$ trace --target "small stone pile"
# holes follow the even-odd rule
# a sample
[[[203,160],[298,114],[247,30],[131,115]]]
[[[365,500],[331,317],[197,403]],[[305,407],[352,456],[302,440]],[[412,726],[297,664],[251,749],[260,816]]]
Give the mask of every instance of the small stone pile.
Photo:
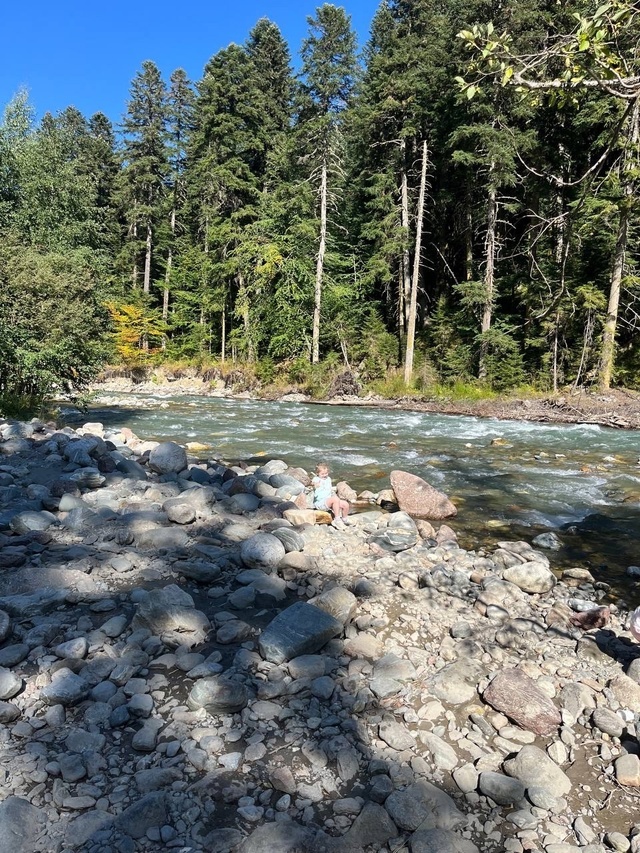
[[[83,851],[94,853],[172,850],[215,853],[486,853],[596,853],[640,851],[640,826],[634,813],[640,786],[640,650],[622,626],[625,613],[613,604],[597,612],[608,592],[581,566],[555,573],[544,551],[527,542],[502,542],[492,551],[462,549],[452,527],[401,511],[386,513],[376,508],[352,515],[353,525],[341,531],[295,515],[308,475],[276,459],[255,467],[192,459],[177,443],[143,442],[126,429],[111,432],[95,422],[75,429],[0,421],[0,852]]]

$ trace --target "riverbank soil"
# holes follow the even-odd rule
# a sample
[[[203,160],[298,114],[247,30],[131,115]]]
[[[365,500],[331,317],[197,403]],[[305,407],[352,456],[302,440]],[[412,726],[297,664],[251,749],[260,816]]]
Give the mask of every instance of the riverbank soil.
[[[303,486],[283,461],[243,467],[192,460],[178,444],[139,441],[129,430],[106,430],[96,422],[74,430],[0,420],[0,704],[0,838],[20,839],[21,853],[187,850],[197,853],[383,853],[440,851],[444,853],[601,853],[634,850],[640,777],[637,734],[640,709],[640,649],[626,629],[628,614],[607,603],[609,587],[578,566],[559,572],[545,552],[524,541],[500,542],[490,549],[460,547],[454,527],[376,510],[355,514],[345,529],[307,523],[293,501]]]

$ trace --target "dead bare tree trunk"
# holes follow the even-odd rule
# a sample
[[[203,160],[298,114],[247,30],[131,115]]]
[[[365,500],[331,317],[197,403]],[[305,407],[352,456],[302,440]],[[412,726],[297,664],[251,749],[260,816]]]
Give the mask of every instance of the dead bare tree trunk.
[[[401,262],[401,289],[399,293],[399,306],[400,328],[401,335],[405,332],[408,324],[408,318],[411,288],[409,240],[409,207],[408,184],[406,161],[406,140],[402,138],[401,143],[401,225],[403,236],[403,248]]]
[[[484,301],[481,325],[481,331],[483,335],[490,330],[492,323],[495,282],[495,264],[497,237],[497,217],[498,209],[496,188],[492,186],[489,190],[487,208],[487,230],[485,238],[485,268],[483,280],[484,290]],[[480,351],[478,377],[481,381],[487,378],[487,364],[488,346],[487,341],[483,339],[480,346]],[[493,162],[490,167],[490,174],[494,171],[495,165]]]
[[[415,333],[417,317],[417,296],[419,280],[422,245],[422,235],[425,203],[428,156],[427,140],[423,140],[422,150],[422,161],[420,187],[416,223],[416,233],[414,258],[407,326],[407,336],[404,369],[404,382],[408,385],[412,380],[415,342]]]
[[[316,271],[312,336],[312,363],[316,365],[319,361],[319,345],[321,308],[324,262],[326,251],[327,219],[327,210],[328,176],[327,161],[325,157],[322,162],[321,173],[320,196],[320,235]]]

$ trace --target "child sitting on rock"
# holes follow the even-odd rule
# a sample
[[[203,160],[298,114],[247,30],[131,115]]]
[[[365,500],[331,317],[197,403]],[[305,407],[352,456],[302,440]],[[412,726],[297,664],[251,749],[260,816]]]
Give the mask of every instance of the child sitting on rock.
[[[343,529],[349,512],[349,505],[347,501],[340,499],[337,495],[333,494],[331,479],[329,475],[329,468],[326,463],[322,462],[316,466],[316,476],[312,479],[313,493],[313,508],[320,510],[328,510],[334,515],[332,526],[338,529]]]

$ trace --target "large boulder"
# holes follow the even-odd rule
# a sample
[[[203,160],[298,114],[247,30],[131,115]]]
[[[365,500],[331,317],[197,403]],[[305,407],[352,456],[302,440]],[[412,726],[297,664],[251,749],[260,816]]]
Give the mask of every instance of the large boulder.
[[[185,449],[175,442],[163,442],[156,447],[150,452],[149,459],[149,467],[154,471],[161,474],[173,473],[177,473],[187,468],[187,455]]]
[[[319,650],[331,639],[343,631],[343,624],[331,615],[312,605],[302,602],[297,602],[277,615],[264,630],[259,639],[259,651],[266,660],[278,664],[304,654],[312,654]]]
[[[267,533],[258,533],[245,540],[241,545],[240,556],[244,565],[250,568],[256,568],[268,572],[275,571],[286,553],[284,544],[274,535]]]
[[[523,728],[540,735],[549,735],[556,732],[561,723],[561,714],[548,696],[523,672],[516,668],[500,670],[483,693],[484,701],[503,713]]]
[[[400,509],[405,512],[413,518],[440,520],[457,515],[457,509],[445,494],[430,486],[426,481],[415,475],[401,471],[392,471],[390,477],[391,485]]]

